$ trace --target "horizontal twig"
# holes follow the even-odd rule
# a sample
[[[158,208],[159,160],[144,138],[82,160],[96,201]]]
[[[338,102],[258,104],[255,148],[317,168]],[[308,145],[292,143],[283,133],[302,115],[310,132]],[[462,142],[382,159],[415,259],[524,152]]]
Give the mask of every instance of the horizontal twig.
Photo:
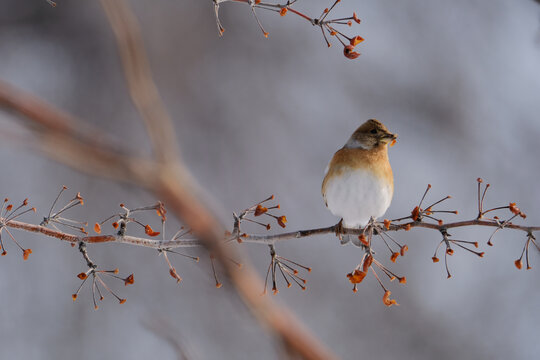
[[[51,229],[44,226],[37,225],[13,220],[6,224],[8,227],[15,228],[31,232],[38,233],[64,241],[76,244],[80,242],[89,243],[101,243],[112,242],[128,244],[157,249],[169,249],[183,247],[197,247],[202,246],[201,241],[189,239],[165,240],[157,240],[145,238],[126,235],[108,235],[86,236],[78,236]]]
[[[495,221],[476,219],[447,223],[441,225],[427,222],[413,221],[401,224],[391,224],[387,231],[392,231],[407,230],[407,228],[425,228],[439,231],[462,227],[473,226],[480,226],[515,229],[523,231],[528,233],[540,231],[540,226],[527,226],[512,224],[501,225]],[[314,236],[319,235],[336,234],[337,224],[332,226],[320,228],[301,230],[278,234],[264,235],[244,233],[241,237],[242,242],[269,244],[277,242]],[[362,228],[358,229],[351,229],[343,228],[342,234],[359,235],[365,231]]]
[[[124,235],[78,236],[55,230],[46,227],[18,221],[9,221],[6,226],[31,232],[38,233],[72,243],[84,242],[87,243],[98,243],[113,242],[139,246],[157,249],[169,249],[187,247],[196,247],[203,246],[201,242],[195,239],[160,240]],[[504,228],[519,230],[528,233],[532,233],[540,230],[540,226],[527,226],[510,223],[508,224],[502,224],[492,220],[473,219],[461,221],[442,224],[442,225],[420,221],[413,221],[401,224],[391,224],[386,231],[396,231],[405,230],[413,228],[423,228],[442,231],[454,228],[473,226],[478,226]],[[241,241],[249,243],[272,244],[282,241],[297,239],[320,235],[326,235],[331,234],[335,236],[338,224],[332,226],[288,232],[279,234],[268,234],[270,235],[244,233],[240,236]],[[359,235],[363,233],[363,229],[354,229],[342,228],[342,234]]]

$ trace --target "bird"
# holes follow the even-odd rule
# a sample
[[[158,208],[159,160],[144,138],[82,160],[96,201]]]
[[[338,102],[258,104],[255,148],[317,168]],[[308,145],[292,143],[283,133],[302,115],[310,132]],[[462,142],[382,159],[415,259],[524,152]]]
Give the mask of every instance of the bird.
[[[326,205],[332,214],[341,218],[340,225],[346,228],[356,228],[365,227],[372,219],[376,219],[382,216],[391,204],[394,188],[393,174],[388,157],[388,146],[394,144],[397,135],[389,132],[385,125],[375,119],[370,119],[355,130],[343,147],[334,154],[326,169],[321,189],[322,195]],[[341,239],[342,243],[348,243],[348,236]],[[353,243],[357,245],[353,236]]]

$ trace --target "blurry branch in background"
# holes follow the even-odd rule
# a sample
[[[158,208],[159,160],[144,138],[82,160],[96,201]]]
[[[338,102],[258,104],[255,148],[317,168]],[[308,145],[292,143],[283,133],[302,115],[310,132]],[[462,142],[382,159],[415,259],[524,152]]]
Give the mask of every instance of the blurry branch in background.
[[[350,16],[338,18],[327,18],[341,0],[334,0],[330,7],[324,8],[318,17],[306,14],[292,7],[300,0],[288,0],[284,3],[276,2],[264,2],[260,0],[210,0],[213,4],[216,23],[219,36],[223,36],[225,29],[222,24],[219,15],[220,5],[227,3],[245,4],[249,6],[256,21],[265,38],[269,38],[269,34],[264,28],[257,14],[256,10],[273,12],[283,17],[290,13],[306,21],[315,27],[319,28],[327,48],[332,46],[330,38],[335,37],[343,47],[343,55],[349,59],[357,59],[361,54],[354,49],[359,44],[365,40],[360,35],[349,36],[339,29],[347,26],[352,27],[355,23],[360,25],[361,21],[355,12]],[[146,57],[143,53],[133,56],[132,52],[136,52],[141,48],[137,40],[139,29],[134,17],[130,14],[123,14],[117,19],[110,19],[115,14],[109,10],[115,6],[114,2],[104,0],[100,0],[103,5],[110,20],[117,37],[125,40],[118,46],[123,60],[124,70],[128,72],[131,67],[142,70],[138,73],[126,74],[128,82],[132,83],[131,91],[135,91],[137,87],[134,82],[140,81],[146,84],[145,88],[138,88],[139,92],[131,94],[134,102],[141,114],[150,118],[148,111],[160,110],[151,108],[152,103],[158,98],[156,89],[148,79],[149,74]],[[145,121],[150,138],[160,135],[168,136],[168,133],[158,134],[154,132],[159,128],[152,129],[148,128],[148,121]],[[55,2],[50,0],[44,0],[54,7],[58,6]],[[164,140],[170,146],[174,142]],[[157,152],[158,159],[163,155]],[[166,117],[166,113],[157,115]]]
[[[237,293],[252,313],[280,342],[290,354],[306,359],[330,359],[335,358],[290,312],[267,297],[260,297],[261,280],[245,259],[243,271],[228,259],[241,257],[235,249],[222,242],[224,229],[212,213],[198,198],[203,192],[180,161],[176,152],[177,147],[168,115],[160,99],[150,73],[136,20],[126,2],[119,0],[114,2],[106,1],[102,3],[116,36],[129,89],[132,99],[145,121],[156,158],[143,158],[116,151],[113,147],[99,142],[78,130],[83,124],[72,117],[37,99],[0,81],[0,106],[24,117],[29,128],[35,132],[39,141],[39,146],[46,154],[63,163],[96,176],[112,178],[118,181],[129,182],[144,187],[165,201],[175,214],[183,220],[200,242],[210,253],[212,258],[218,261]],[[106,275],[116,277],[117,270],[99,270],[89,257],[84,240],[70,238],[78,242],[80,251],[89,266],[88,272],[78,274],[83,283],[91,277],[94,298],[103,299],[99,286],[109,292],[121,302],[126,301],[116,295],[101,278]],[[70,235],[33,224],[32,230],[68,240]],[[15,240],[7,229],[7,224],[14,225],[15,217],[3,217],[0,229],[5,231]],[[128,285],[134,279],[129,276],[122,280]],[[31,251],[21,248],[26,259]],[[162,218],[166,215],[160,212]]]
[[[25,145],[56,160],[64,163],[81,171],[91,174],[105,176],[112,179],[136,182],[125,174],[140,172],[137,176],[137,181],[145,181],[144,172],[150,171],[151,165],[148,160],[139,158],[135,159],[119,148],[111,141],[102,141],[109,137],[99,130],[91,127],[86,123],[62,111],[57,109],[40,99],[10,85],[0,80],[0,107],[20,116],[26,126],[35,134],[38,141]]]
[[[114,32],[124,72],[131,98],[142,118],[154,149],[154,153],[157,161],[166,162],[179,161],[178,157],[179,151],[176,141],[174,127],[167,111],[161,100],[156,86],[152,77],[137,20],[125,1],[116,1],[100,0]]]
[[[314,16],[310,16],[297,10],[292,6],[300,0],[289,0],[285,3],[273,2],[264,2],[260,0],[212,0],[214,5],[214,11],[219,35],[222,36],[225,30],[219,18],[219,12],[220,4],[229,3],[239,3],[248,5],[256,21],[264,36],[268,38],[269,34],[264,28],[257,15],[256,9],[258,10],[269,11],[278,14],[282,17],[289,13],[295,15],[308,22],[313,26],[318,27],[321,31],[324,41],[329,48],[332,45],[329,39],[334,37],[340,42],[343,47],[344,56],[350,59],[357,59],[361,54],[355,51],[355,47],[365,40],[360,35],[352,36],[348,36],[337,27],[352,27],[353,23],[360,24],[361,21],[355,13],[348,17],[336,18],[327,18],[341,0],[335,0],[331,6],[323,10],[319,17]]]
[[[147,319],[143,319],[142,324],[147,330],[168,343],[172,347],[176,354],[178,360],[197,360],[198,358],[192,350],[177,329],[174,328],[171,323],[164,318],[160,318],[159,315]]]
[[[513,264],[521,270],[525,256],[526,269],[530,269],[529,252],[531,245],[540,250],[534,235],[540,227],[514,224],[513,220],[527,216],[514,204],[485,209],[484,202],[488,187],[478,178],[477,216],[472,219],[445,223],[439,214],[458,214],[455,210],[434,209],[450,196],[426,206],[422,205],[431,186],[427,188],[420,201],[406,217],[380,222],[372,221],[363,229],[346,229],[339,223],[333,226],[269,235],[246,233],[240,227],[246,223],[255,223],[269,231],[274,222],[284,228],[287,222],[285,215],[275,213],[280,205],[268,205],[272,196],[234,215],[233,231],[227,232],[196,194],[204,194],[181,161],[171,119],[162,102],[151,74],[137,21],[126,2],[101,0],[102,4],[115,35],[129,93],[146,126],[153,150],[153,157],[137,156],[117,146],[99,130],[12,86],[0,81],[0,107],[13,112],[26,120],[25,125],[34,132],[38,141],[31,145],[52,158],[81,171],[144,187],[161,198],[186,225],[169,238],[165,237],[166,211],[162,203],[133,209],[121,204],[122,211],[112,215],[93,227],[98,236],[88,236],[85,229],[86,223],[66,217],[67,211],[85,201],[79,193],[66,203],[59,200],[65,188],[61,190],[40,225],[20,221],[31,210],[26,199],[16,207],[5,198],[0,213],[0,244],[3,256],[7,254],[1,235],[7,235],[20,249],[25,260],[33,252],[16,241],[10,230],[14,228],[37,233],[69,242],[78,249],[89,269],[77,275],[82,282],[73,297],[74,301],[85,282],[90,281],[95,308],[107,291],[121,303],[126,301],[114,293],[105,281],[106,277],[121,280],[127,286],[134,282],[133,274],[123,277],[118,276],[118,269],[102,270],[90,257],[86,245],[110,242],[123,243],[157,249],[166,261],[170,274],[178,283],[182,280],[167,255],[176,254],[198,261],[197,257],[179,253],[177,249],[202,246],[209,251],[213,270],[216,259],[240,297],[259,321],[272,331],[290,353],[306,359],[329,359],[334,357],[286,310],[260,294],[270,279],[273,293],[278,293],[277,281],[282,278],[288,287],[295,283],[304,290],[306,281],[299,273],[312,269],[277,254],[275,245],[281,241],[327,234],[336,235],[342,243],[351,242],[363,251],[360,262],[347,276],[355,291],[366,276],[371,272],[382,288],[384,305],[391,306],[397,304],[379,275],[386,275],[389,280],[405,284],[406,276],[398,276],[383,264],[379,253],[374,252],[374,247],[386,248],[390,252],[389,261],[395,262],[406,254],[408,246],[398,242],[389,233],[414,228],[425,228],[437,231],[440,237],[432,259],[434,263],[439,262],[438,250],[443,247],[447,277],[451,277],[447,260],[459,248],[482,258],[485,252],[477,251],[478,241],[456,239],[448,231],[459,227],[480,226],[496,228],[486,243],[491,246],[494,235],[503,228],[526,232],[526,237],[520,256]],[[224,31],[218,16],[219,5],[232,1],[249,5],[264,35],[268,36],[256,14],[256,9],[273,11],[283,16],[290,12],[320,28],[326,43],[330,46],[327,35],[336,37],[344,47],[344,55],[352,59],[359,56],[353,48],[364,39],[358,36],[351,38],[336,29],[336,25],[350,25],[361,22],[354,13],[352,17],[327,20],[329,14],[340,1],[335,2],[316,19],[293,9],[296,0],[281,4],[250,0],[213,0],[220,36]],[[242,258],[230,243],[248,242],[268,245],[271,257],[264,285],[246,259],[242,259],[242,270],[233,259]],[[142,211],[155,211],[160,219],[161,232],[140,221],[133,215]],[[137,237],[126,234],[128,225],[141,227],[148,237]],[[101,235],[101,226],[110,221],[116,234]],[[83,235],[74,235],[60,228],[79,231]],[[510,211],[510,216],[492,214]],[[222,286],[216,276],[216,286]]]

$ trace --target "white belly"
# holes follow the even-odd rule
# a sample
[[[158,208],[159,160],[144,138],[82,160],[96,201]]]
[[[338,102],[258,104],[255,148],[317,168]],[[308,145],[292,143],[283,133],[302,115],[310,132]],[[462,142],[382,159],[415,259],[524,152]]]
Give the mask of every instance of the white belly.
[[[326,187],[325,198],[329,210],[336,216],[343,218],[343,225],[349,228],[362,226],[366,225],[371,217],[376,218],[382,216],[390,205],[393,193],[393,189],[389,184],[374,176],[371,173],[364,170],[356,170],[354,171],[346,172],[342,175],[328,180]]]

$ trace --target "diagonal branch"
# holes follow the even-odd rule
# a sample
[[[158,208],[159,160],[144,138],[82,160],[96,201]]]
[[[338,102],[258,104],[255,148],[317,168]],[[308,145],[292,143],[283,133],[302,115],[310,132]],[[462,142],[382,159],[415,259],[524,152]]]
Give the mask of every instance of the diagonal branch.
[[[107,146],[97,149],[75,140],[61,127],[56,127],[55,119],[44,121],[40,112],[33,109],[27,109],[18,112],[27,116],[28,124],[40,124],[39,133],[51,136],[50,140],[43,144],[46,154],[67,165],[100,177],[114,178],[118,181],[137,184],[153,192],[167,203],[174,213],[190,227],[203,245],[219,260],[224,271],[247,306],[259,321],[272,331],[291,351],[306,359],[331,359],[335,358],[291,313],[282,306],[278,306],[269,298],[260,296],[259,289],[263,288],[263,283],[245,259],[241,270],[226,259],[238,257],[222,240],[224,229],[209,210],[201,203],[196,194],[200,193],[189,172],[179,163],[166,165],[156,164],[149,160],[122,157],[108,151]],[[0,90],[0,106],[13,111],[12,102],[7,102],[2,97],[6,92]],[[63,114],[50,105],[43,103],[47,114]],[[18,89],[17,94],[27,95]]]
[[[19,116],[31,130],[68,135],[74,139],[98,146],[111,146],[110,151],[120,151],[116,148],[113,148],[112,141],[107,141],[109,139],[108,135],[69,114],[50,105],[44,100],[23,91],[5,82],[0,79],[0,107],[1,107]]]
[[[116,38],[119,53],[128,89],[133,102],[142,117],[152,144],[156,158],[159,162],[168,163],[176,160],[179,152],[175,136],[173,123],[160,97],[152,77],[139,26],[136,18],[125,0],[100,0]]]
[[[164,200],[172,211],[188,225],[201,242],[219,262],[239,295],[253,315],[279,339],[290,352],[306,359],[331,359],[335,358],[289,311],[269,298],[260,296],[259,289],[263,288],[263,283],[249,264],[244,259],[242,271],[227,259],[237,257],[234,250],[223,242],[224,229],[212,213],[198,198],[203,194],[189,172],[178,160],[170,119],[163,108],[150,74],[140,39],[135,19],[126,3],[102,1],[119,41],[119,45],[131,94],[146,123],[154,148],[157,162],[147,159],[123,156],[107,144],[97,144],[92,139],[78,133],[78,121],[44,102],[24,102],[33,97],[0,82],[0,106],[7,110],[14,110],[28,120],[25,124],[33,129],[43,140],[42,147],[46,154],[67,165],[101,177],[112,177],[121,182],[130,182],[146,188]]]

